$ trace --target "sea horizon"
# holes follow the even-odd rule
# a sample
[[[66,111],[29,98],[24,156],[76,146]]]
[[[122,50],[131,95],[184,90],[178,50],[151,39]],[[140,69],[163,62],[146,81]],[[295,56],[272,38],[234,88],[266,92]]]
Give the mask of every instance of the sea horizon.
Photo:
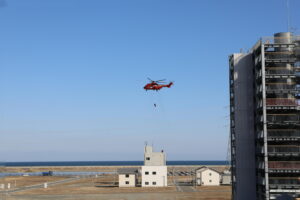
[[[2,165],[9,167],[17,167],[42,166],[138,166],[143,165],[143,161],[16,161],[14,162],[2,162]],[[223,160],[172,160],[165,163],[168,165],[220,165],[230,165],[229,161]]]

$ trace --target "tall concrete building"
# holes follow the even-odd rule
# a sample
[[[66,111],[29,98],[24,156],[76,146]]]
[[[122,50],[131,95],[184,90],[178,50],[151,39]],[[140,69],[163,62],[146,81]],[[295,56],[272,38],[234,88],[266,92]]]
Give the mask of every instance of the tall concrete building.
[[[155,152],[153,151],[153,147],[151,146],[146,145],[145,147],[144,156],[144,166],[142,166],[141,175],[142,173],[142,187],[163,187],[167,186],[167,174],[166,157],[165,153],[163,151],[159,152]]]
[[[248,53],[239,53],[233,54],[229,57],[230,79],[230,110],[231,144],[232,176],[232,194],[234,200],[263,200],[276,199],[282,195],[289,195],[292,199],[300,198],[300,81],[300,36],[293,36],[290,32],[278,33],[271,37],[261,38]]]

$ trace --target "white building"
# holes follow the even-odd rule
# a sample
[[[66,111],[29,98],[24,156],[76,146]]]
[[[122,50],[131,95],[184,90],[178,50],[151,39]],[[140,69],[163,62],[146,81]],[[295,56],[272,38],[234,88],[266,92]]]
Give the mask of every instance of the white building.
[[[144,160],[144,166],[142,166],[142,173],[141,171],[142,177],[142,187],[163,187],[167,186],[167,174],[166,157],[164,152],[163,151],[159,152],[153,152],[153,150],[152,146],[145,145]]]
[[[167,166],[142,166],[142,187],[162,187],[167,186]]]
[[[210,186],[216,186],[220,185],[221,177],[220,173],[217,171],[213,169],[206,167],[202,167],[196,170],[196,181],[197,185]]]
[[[138,173],[138,169],[136,168],[120,168],[119,170],[118,168],[119,182],[119,187],[136,187]]]
[[[224,185],[231,185],[231,172],[227,170],[225,171],[221,174],[221,184]]]

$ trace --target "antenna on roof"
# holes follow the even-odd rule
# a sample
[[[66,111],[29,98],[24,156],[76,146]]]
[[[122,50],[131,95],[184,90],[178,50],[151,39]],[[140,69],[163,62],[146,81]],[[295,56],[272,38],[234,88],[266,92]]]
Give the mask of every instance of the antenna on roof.
[[[289,6],[290,8],[289,4],[289,0],[286,0],[287,14],[287,31],[290,32],[290,9]]]

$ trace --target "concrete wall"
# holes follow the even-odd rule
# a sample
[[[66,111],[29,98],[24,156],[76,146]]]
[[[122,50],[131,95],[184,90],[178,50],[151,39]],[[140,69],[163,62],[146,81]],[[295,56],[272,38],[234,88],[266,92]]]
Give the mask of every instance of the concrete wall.
[[[209,169],[203,169],[205,170],[200,170],[196,172],[197,174],[197,185],[211,186],[215,186],[220,185],[220,181],[221,177],[219,173],[213,170]]]
[[[153,152],[153,147],[151,146],[147,146],[145,147],[144,158],[144,165],[147,166],[161,166],[166,165],[166,157],[164,152]]]
[[[224,174],[222,175],[221,176],[221,184],[224,185],[230,185],[231,183],[231,174]]]
[[[126,174],[120,174],[119,177],[119,187],[135,187],[136,185],[136,175],[134,174],[128,174],[129,177],[126,177]],[[129,182],[127,185],[126,182]]]
[[[233,54],[234,62],[234,110],[235,114],[234,116],[235,126],[234,130],[235,134],[235,147],[234,151],[235,155],[235,172],[234,176],[236,181],[235,187],[233,188],[233,192],[234,200],[256,200],[256,185],[255,162],[255,141],[254,118],[254,87],[253,85],[254,81],[253,72],[254,64],[252,60],[252,54],[250,53],[248,54]]]
[[[167,166],[142,166],[142,187],[160,187],[167,186]],[[153,184],[154,181],[157,184]],[[148,184],[145,183],[149,182],[148,183]]]

